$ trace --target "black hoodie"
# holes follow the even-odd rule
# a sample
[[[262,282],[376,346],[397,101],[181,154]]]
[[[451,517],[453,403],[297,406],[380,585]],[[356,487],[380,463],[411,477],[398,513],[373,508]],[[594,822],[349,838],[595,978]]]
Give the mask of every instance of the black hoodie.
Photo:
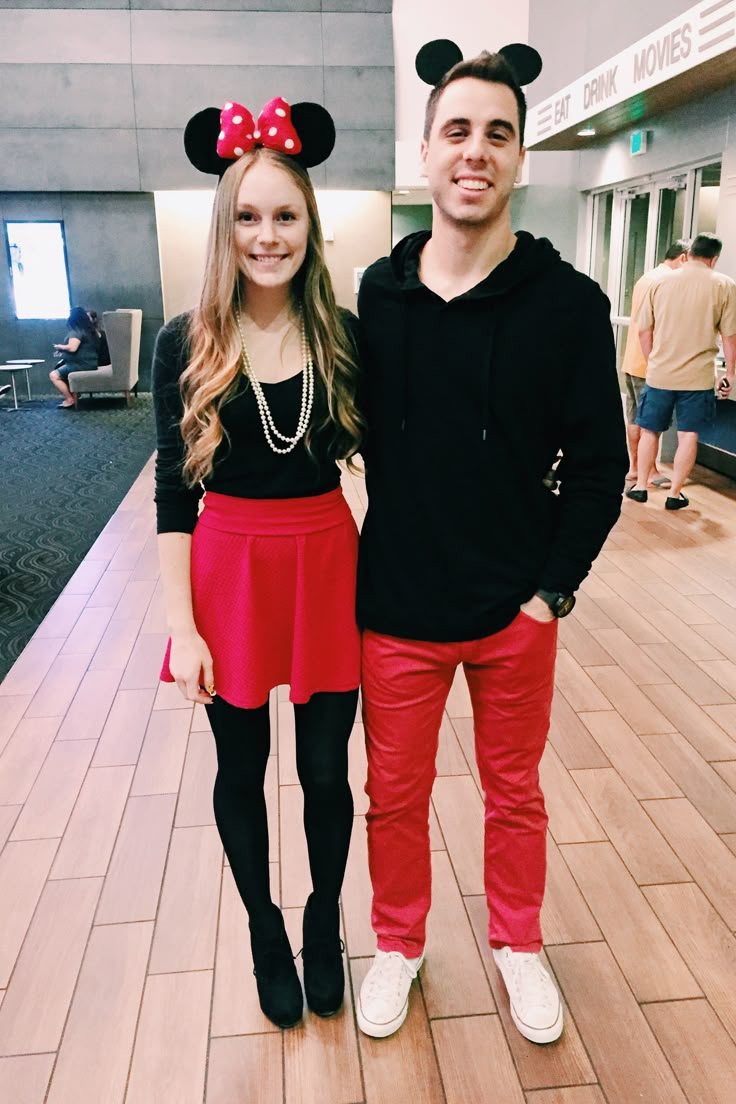
[[[608,300],[596,284],[563,261],[550,242],[520,231],[513,253],[475,287],[447,303],[419,281],[419,257],[430,233],[412,234],[366,271],[360,287],[359,310],[365,345],[364,374],[369,431],[364,450],[369,506],[362,533],[357,605],[360,626],[385,634],[428,641],[471,641],[503,629],[538,588],[570,594],[579,587],[619,514],[627,457]],[[559,495],[543,483],[560,450]]]

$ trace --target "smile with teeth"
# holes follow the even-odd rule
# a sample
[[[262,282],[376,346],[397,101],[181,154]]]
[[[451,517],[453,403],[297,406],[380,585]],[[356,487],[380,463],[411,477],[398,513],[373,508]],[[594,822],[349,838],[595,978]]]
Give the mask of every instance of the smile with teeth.
[[[268,266],[272,266],[286,259],[288,255],[251,255],[251,259],[256,261],[257,263]]]
[[[457,185],[465,190],[479,192],[484,191],[490,188],[490,183],[488,180],[477,178],[460,178],[455,181]]]

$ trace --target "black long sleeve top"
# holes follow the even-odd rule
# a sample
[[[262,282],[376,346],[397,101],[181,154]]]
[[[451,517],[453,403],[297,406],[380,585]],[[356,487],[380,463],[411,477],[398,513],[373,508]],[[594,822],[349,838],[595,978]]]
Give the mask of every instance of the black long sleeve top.
[[[184,445],[179,428],[183,407],[179,381],[189,359],[188,330],[190,314],[186,313],[174,318],[159,331],[154,352],[152,383],[157,434],[155,494],[158,532],[193,532],[197,519],[199,502],[205,490],[226,495],[257,499],[310,497],[331,491],[340,484],[340,470],[334,457],[334,435],[329,428],[314,435],[309,453],[303,438],[289,454],[275,454],[267,443],[253,391],[244,375],[233,397],[221,408],[221,419],[226,435],[215,454],[213,472],[203,483],[190,489],[183,480]],[[283,432],[293,432],[299,416],[303,377],[301,373],[279,383],[262,385],[275,424]],[[321,418],[324,401],[319,381],[316,377],[313,417]]]
[[[572,595],[585,577],[619,514],[627,460],[622,405],[617,380],[609,302],[598,286],[566,264],[548,241],[520,232],[512,254],[476,287],[446,303],[419,280],[419,259],[428,233],[413,234],[365,272],[359,294],[368,432],[365,448],[368,509],[361,536],[357,616],[361,626],[393,636],[430,641],[470,641],[502,630],[538,588]],[[544,479],[561,450],[559,495],[551,492]]]

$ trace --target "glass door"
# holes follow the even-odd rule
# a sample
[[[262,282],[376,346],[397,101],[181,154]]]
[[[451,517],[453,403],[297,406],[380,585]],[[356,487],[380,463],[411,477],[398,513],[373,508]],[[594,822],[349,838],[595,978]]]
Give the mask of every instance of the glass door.
[[[684,238],[687,203],[687,181],[685,176],[656,186],[657,214],[656,246],[654,260],[655,265],[661,263],[670,245],[675,241]]]
[[[609,277],[611,234],[614,194],[612,190],[607,192],[596,194],[593,198],[593,222],[591,242],[590,273],[604,291],[607,290]]]
[[[623,243],[621,273],[616,313],[620,316],[629,316],[634,285],[647,268],[647,242],[650,217],[651,191],[647,190],[626,198],[624,203],[623,220]]]
[[[588,247],[588,271],[610,298],[619,362],[621,358],[629,323],[633,288],[640,276],[659,264],[674,241],[715,229],[721,173],[720,163],[713,163],[673,172],[654,181],[646,181],[595,193],[589,196]]]
[[[721,178],[721,163],[706,165],[696,171],[696,175],[693,217],[693,236],[699,233],[707,232],[714,233],[716,229],[717,213],[719,198]]]

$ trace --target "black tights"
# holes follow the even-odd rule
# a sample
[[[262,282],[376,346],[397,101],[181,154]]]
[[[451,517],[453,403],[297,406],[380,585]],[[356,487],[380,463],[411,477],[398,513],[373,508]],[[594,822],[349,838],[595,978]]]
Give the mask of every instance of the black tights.
[[[217,746],[218,770],[214,790],[214,814],[234,878],[253,927],[268,925],[274,914],[270,891],[268,830],[264,783],[270,748],[269,703],[257,709],[239,709],[217,696],[207,710]],[[313,889],[313,907],[335,912],[346,866],[353,819],[353,802],[348,780],[348,741],[355,718],[358,691],[315,693],[307,703],[294,706],[295,716],[297,770],[304,796],[304,823]]]

